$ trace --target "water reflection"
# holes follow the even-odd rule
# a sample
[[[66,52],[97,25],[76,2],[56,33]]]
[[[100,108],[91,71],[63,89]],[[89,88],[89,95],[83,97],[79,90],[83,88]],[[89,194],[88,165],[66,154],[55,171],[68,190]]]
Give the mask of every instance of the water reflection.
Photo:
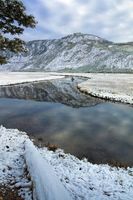
[[[0,98],[0,123],[9,128],[17,128],[23,131],[26,131],[30,136],[35,138],[40,141],[41,137],[41,143],[43,144],[48,142],[52,143],[57,144],[67,152],[74,154],[80,158],[87,157],[90,162],[97,163],[106,163],[115,160],[119,162],[126,163],[129,165],[133,165],[132,152],[133,154],[133,123],[133,108],[126,105],[117,104],[109,103],[104,103],[98,104],[92,107],[84,107],[76,108],[64,105],[59,103],[43,102],[38,102],[30,100],[4,99]]]
[[[0,97],[14,98],[21,99],[30,99],[38,101],[58,102],[61,103],[74,107],[93,106],[104,101],[89,96],[81,93],[80,92],[77,88],[77,84],[84,80],[82,79],[84,78],[74,78],[74,81],[70,78],[66,78],[64,79],[38,82],[34,83],[30,83],[20,84],[8,86],[0,86]]]

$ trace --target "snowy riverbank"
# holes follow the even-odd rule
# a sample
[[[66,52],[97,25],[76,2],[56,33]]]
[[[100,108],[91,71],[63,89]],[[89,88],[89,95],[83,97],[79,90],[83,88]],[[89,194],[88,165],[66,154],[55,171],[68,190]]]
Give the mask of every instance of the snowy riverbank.
[[[2,85],[6,85],[17,84],[29,82],[44,81],[45,81],[56,79],[60,79],[65,77],[62,75],[52,75],[48,73],[38,72],[0,72],[0,86]]]
[[[44,81],[63,78],[66,76],[86,77],[88,80],[78,84],[78,89],[82,92],[84,92],[93,96],[101,98],[119,102],[133,104],[133,74],[122,74],[116,73],[118,74],[112,73],[108,74],[98,73],[66,73],[46,72],[48,73],[42,72],[0,72],[0,85],[6,85],[22,83],[29,82],[40,81]]]
[[[113,101],[117,101],[119,102],[133,104],[133,75],[131,74],[93,74],[93,76],[89,79],[79,84],[78,85],[78,89],[79,87],[80,91],[87,93],[93,96],[98,97],[105,99],[107,99]]]
[[[48,151],[47,148],[40,149],[36,149],[33,145],[30,146],[31,143],[27,135],[15,129],[6,129],[0,126],[0,184],[4,184],[13,187],[18,187],[21,195],[27,200],[32,200],[32,184],[26,166],[30,163],[37,165],[35,162],[40,158],[42,162],[46,163],[51,166],[52,171],[58,179],[58,180],[63,186],[72,198],[73,199],[83,200],[93,199],[106,200],[110,199],[133,200],[133,168],[123,169],[119,169],[105,165],[95,165],[90,163],[85,160],[80,160],[72,155],[66,154],[61,150],[57,150],[56,152]],[[36,172],[34,168],[34,174],[39,174],[43,177],[48,176],[50,181],[46,183],[49,188],[52,180],[54,185],[54,179],[46,165],[41,164],[40,169]],[[34,178],[31,172],[32,170],[32,166],[30,169],[30,175],[33,181]],[[28,153],[30,149],[34,155],[29,156]],[[47,174],[37,173],[42,170]],[[36,159],[36,153],[39,155]],[[56,186],[56,190],[58,190],[58,186]],[[45,182],[44,187],[45,189]]]

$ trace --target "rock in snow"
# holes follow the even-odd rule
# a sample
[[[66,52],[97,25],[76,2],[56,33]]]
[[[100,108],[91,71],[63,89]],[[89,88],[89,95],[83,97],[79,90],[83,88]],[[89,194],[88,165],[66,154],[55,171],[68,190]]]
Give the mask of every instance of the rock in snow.
[[[26,134],[15,129],[5,129],[4,127],[0,127],[0,184],[4,184],[12,187],[19,186],[20,188],[19,194],[24,197],[25,200],[32,200],[31,182],[26,174],[26,166],[28,166],[28,172],[35,188],[34,192],[34,199],[43,200],[67,199],[80,200],[92,200],[96,199],[101,200],[113,200],[117,199],[126,200],[133,200],[133,168],[128,168],[127,170],[120,168],[111,167],[107,165],[95,165],[90,163],[85,160],[80,160],[72,155],[66,154],[61,150],[58,150],[55,152],[50,151],[46,148],[40,149],[34,146]]]

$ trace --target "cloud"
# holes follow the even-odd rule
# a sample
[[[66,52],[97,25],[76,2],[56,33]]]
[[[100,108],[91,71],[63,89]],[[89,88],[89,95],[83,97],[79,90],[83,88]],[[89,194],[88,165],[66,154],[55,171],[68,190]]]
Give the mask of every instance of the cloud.
[[[37,26],[35,30],[31,30],[27,29],[22,37],[27,40],[37,39],[56,38],[62,37],[62,36],[76,32],[81,32],[85,33],[94,34],[102,37],[109,40],[119,42],[129,41],[133,41],[133,1],[131,0],[82,0],[30,0],[32,1],[23,0],[23,1],[27,8],[28,12],[33,14],[38,22]]]

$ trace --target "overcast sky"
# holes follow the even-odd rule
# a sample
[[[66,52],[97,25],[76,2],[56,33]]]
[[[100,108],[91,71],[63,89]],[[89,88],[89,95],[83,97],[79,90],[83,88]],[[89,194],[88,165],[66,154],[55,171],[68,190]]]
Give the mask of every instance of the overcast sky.
[[[106,39],[116,42],[120,42],[133,41],[133,0],[22,0],[27,9],[29,13],[33,14],[38,22],[36,29],[26,29],[22,37],[23,39],[27,40],[42,39],[59,38],[63,36],[77,32],[87,33],[90,34],[94,34]]]

